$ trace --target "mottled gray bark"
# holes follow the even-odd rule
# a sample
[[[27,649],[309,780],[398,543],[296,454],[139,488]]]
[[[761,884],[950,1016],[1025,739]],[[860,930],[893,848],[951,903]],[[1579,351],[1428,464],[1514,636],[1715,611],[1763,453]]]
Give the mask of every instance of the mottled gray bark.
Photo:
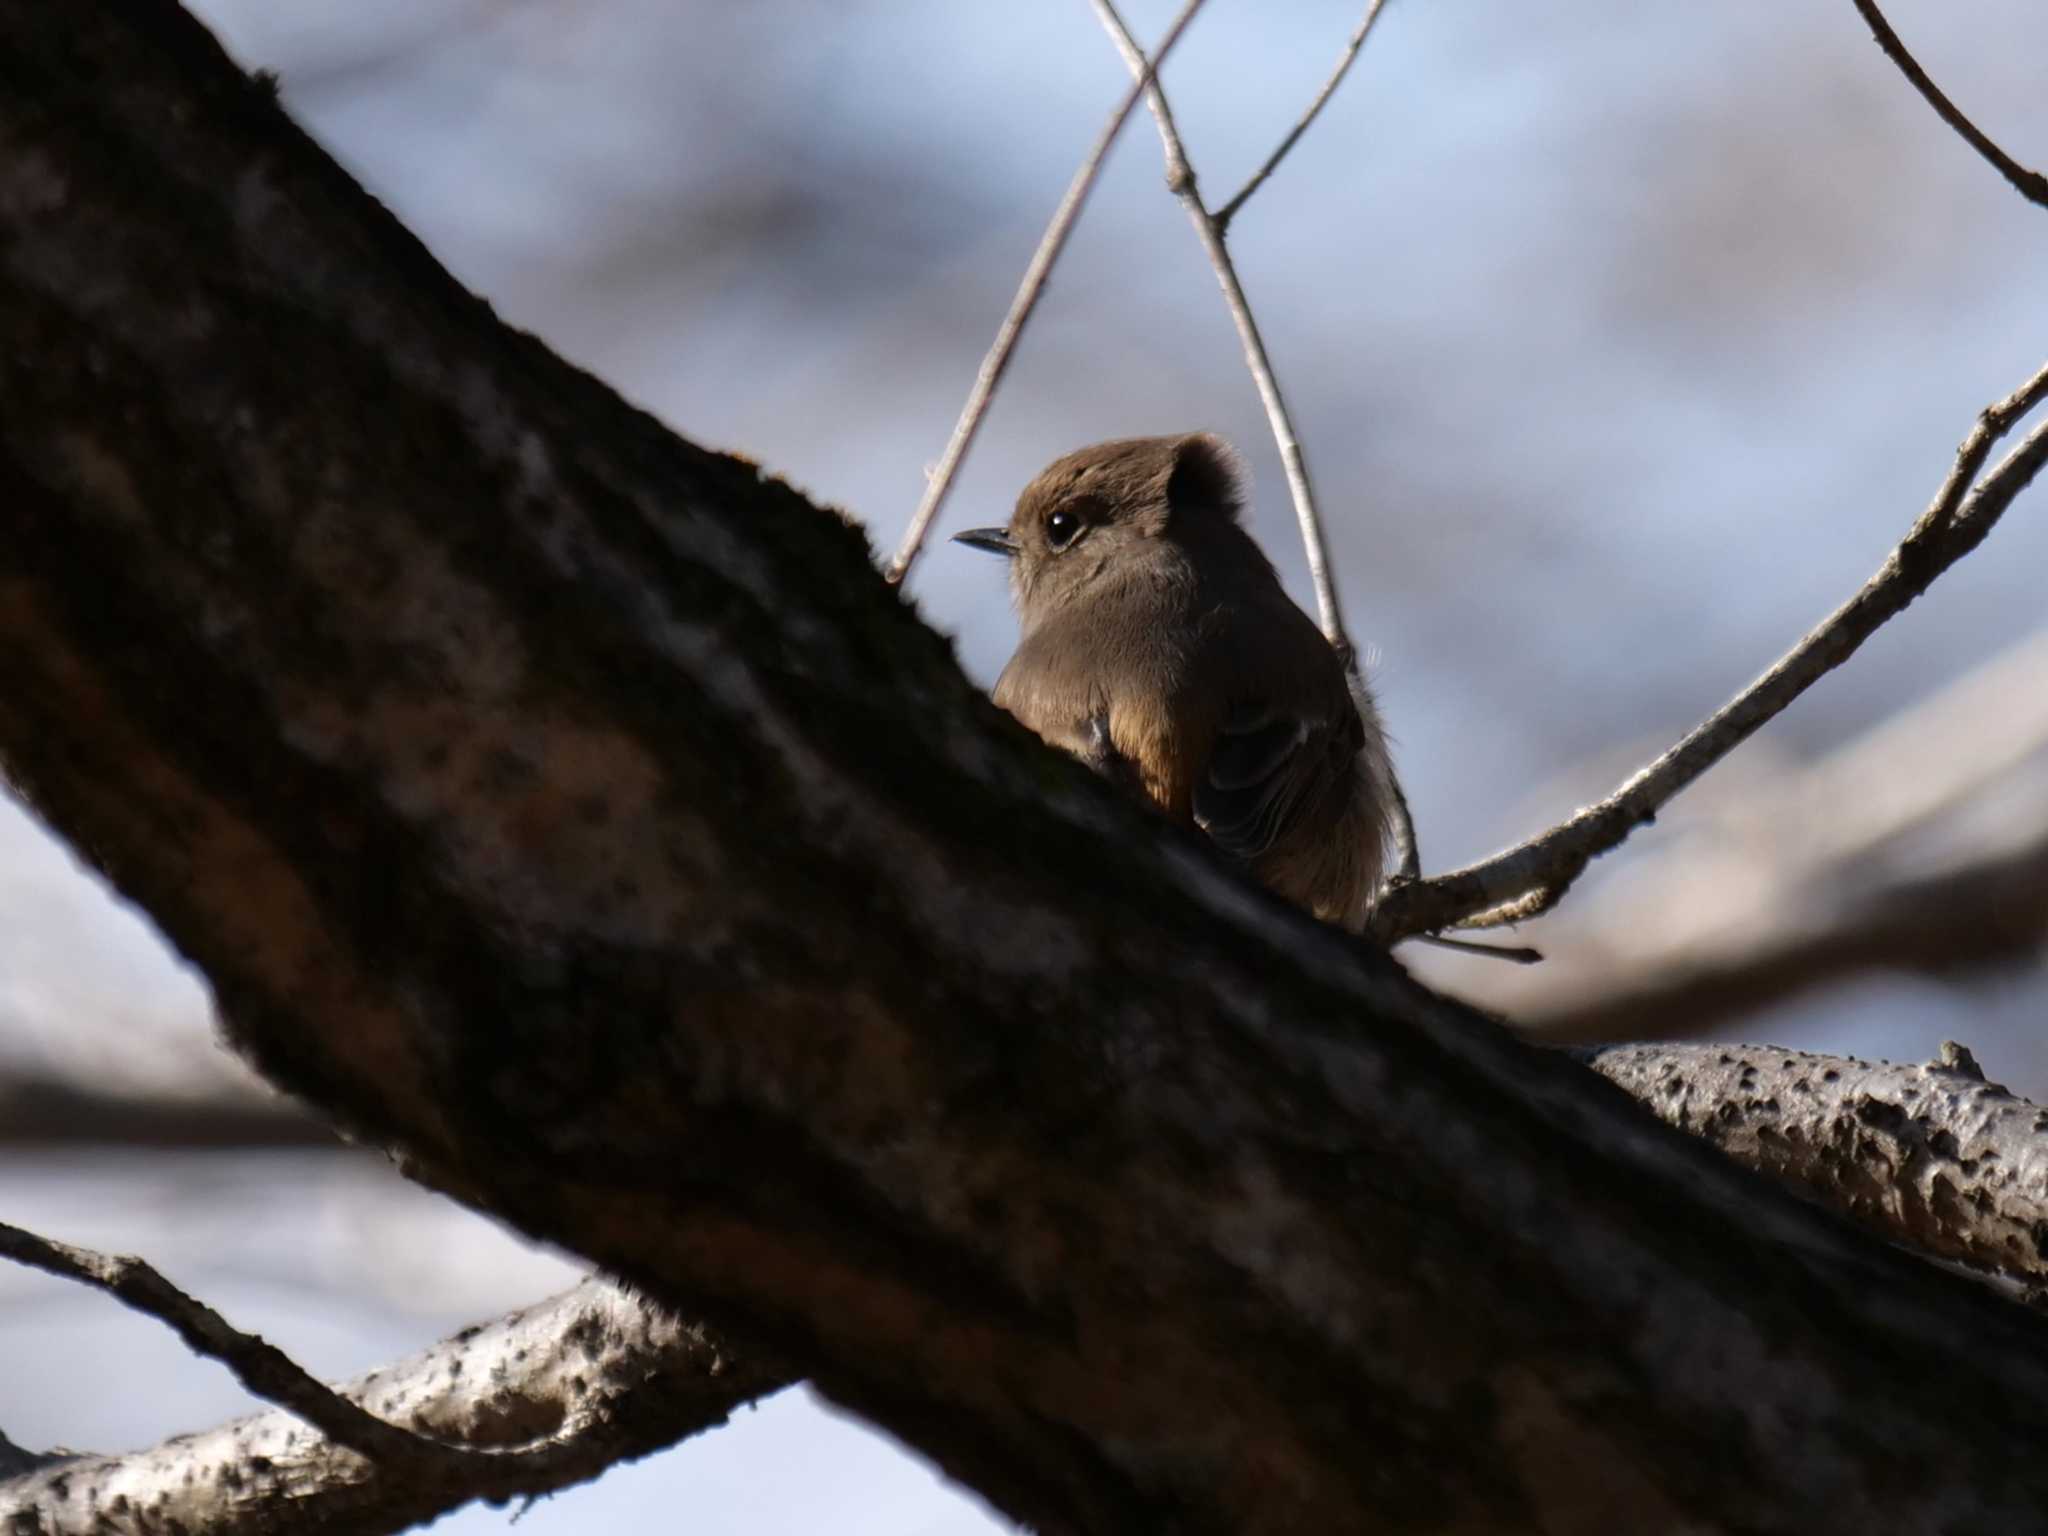
[[[1891,1240],[2040,1288],[2048,1277],[2048,1110],[1986,1080],[1967,1050],[1950,1043],[1940,1059],[1923,1065],[1878,1063],[1756,1046],[1712,1045],[1612,1046],[1584,1053],[1595,1068],[1677,1127],[1703,1137],[1745,1165],[1776,1177]]]
[[[764,1364],[739,1361],[720,1342],[599,1281],[589,1281],[569,1293],[486,1326],[467,1330],[425,1352],[341,1386],[341,1391],[384,1421],[477,1454],[382,1463],[334,1445],[283,1409],[272,1409],[128,1455],[27,1458],[40,1464],[24,1474],[0,1455],[0,1527],[15,1536],[130,1536],[204,1532],[212,1536],[271,1536],[275,1533],[399,1531],[477,1497],[498,1501],[556,1491],[725,1420],[731,1410],[787,1382]]]
[[[1827,1220],[1644,1116],[1609,1084],[1416,987],[1387,959],[1280,907],[997,715],[875,573],[859,534],[745,464],[693,448],[490,317],[164,4],[0,4],[0,758],[11,778],[209,974],[233,1039],[272,1077],[403,1156],[414,1174],[761,1344],[1045,1531],[1957,1530],[2025,1527],[2048,1492],[2032,1429],[2048,1409],[2038,1320]]]

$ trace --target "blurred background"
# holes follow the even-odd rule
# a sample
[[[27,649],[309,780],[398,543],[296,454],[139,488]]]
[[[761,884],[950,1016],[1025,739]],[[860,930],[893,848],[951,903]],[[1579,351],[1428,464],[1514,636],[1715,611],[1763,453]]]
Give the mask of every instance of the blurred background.
[[[1369,648],[1428,867],[1445,868],[1532,833],[1605,791],[1759,671],[1870,575],[1931,495],[1972,417],[2048,358],[2048,224],[1938,121],[1875,47],[1848,0],[1698,6],[1598,0],[1395,0],[1328,113],[1233,225],[1232,244],[1299,422],[1355,631]],[[197,8],[242,63],[278,72],[285,105],[470,287],[695,441],[744,453],[866,522],[880,554],[893,548],[1042,226],[1126,78],[1084,1],[707,0],[204,0]],[[2048,486],[2022,499],[1986,547],[1520,936],[1552,957],[1532,971],[1424,951],[1403,953],[1437,984],[1553,1031],[1712,1035],[1911,1060],[1956,1037],[2016,1090],[2048,1099],[2040,906],[2048,899]],[[15,804],[0,800],[0,1217],[64,1239],[147,1255],[178,1282],[329,1376],[360,1370],[567,1284],[575,1271],[300,1126],[215,1046],[204,987]],[[1018,488],[1050,457],[1103,437],[1212,427],[1248,452],[1257,489],[1253,526],[1306,606],[1307,585],[1280,472],[1229,323],[1141,115],[1131,123],[1025,340],[939,532],[1003,519]],[[904,1453],[797,1392],[526,1515],[529,1532],[662,1528],[964,1536],[1001,1525]],[[0,1430],[27,1447],[133,1448],[246,1408],[228,1376],[105,1298],[0,1267]],[[1220,202],[1300,113],[1359,17],[1355,0],[1210,1],[1166,73],[1203,187]],[[2035,0],[1891,0],[1890,17],[1948,93],[2022,163],[2048,167],[2048,11]],[[987,683],[1015,639],[996,562],[937,542],[910,582],[917,604]],[[1929,942],[1844,943],[1903,913]],[[1175,6],[1132,0],[1130,20],[1151,41]],[[497,1530],[507,1512],[469,1509],[443,1529]]]

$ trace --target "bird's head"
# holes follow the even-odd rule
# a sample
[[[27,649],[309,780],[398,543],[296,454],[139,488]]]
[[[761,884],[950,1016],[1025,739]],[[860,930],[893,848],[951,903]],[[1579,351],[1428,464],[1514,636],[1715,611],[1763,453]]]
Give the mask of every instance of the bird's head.
[[[1016,606],[1026,626],[1107,577],[1144,571],[1163,541],[1196,537],[1205,524],[1234,522],[1240,503],[1241,465],[1235,450],[1212,433],[1121,439],[1084,447],[1053,462],[1023,489],[1007,527],[972,529],[955,535],[955,541],[1008,557]]]

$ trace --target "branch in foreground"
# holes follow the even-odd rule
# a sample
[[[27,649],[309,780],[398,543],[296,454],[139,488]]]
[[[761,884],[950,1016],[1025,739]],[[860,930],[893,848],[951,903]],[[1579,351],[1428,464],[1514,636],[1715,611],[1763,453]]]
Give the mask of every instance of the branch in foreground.
[[[1934,110],[1967,143],[2028,200],[2048,209],[2048,177],[2017,162],[1961,112],[1918,63],[1873,0],[1853,0],[1881,48]]]
[[[0,1482],[0,1528],[51,1536],[104,1536],[108,1532],[206,1531],[209,1536],[274,1536],[342,1530],[361,1536],[404,1530],[477,1499],[499,1501],[554,1492],[724,1421],[733,1409],[790,1383],[787,1372],[733,1357],[724,1342],[607,1283],[592,1280],[563,1295],[481,1328],[468,1329],[418,1355],[334,1389],[366,1411],[432,1440],[465,1447],[465,1455],[393,1465],[370,1461],[306,1430],[295,1413],[275,1409],[125,1456],[69,1456]]]
[[[1933,1063],[1899,1066],[1752,1046],[1682,1045],[1616,1046],[1584,1052],[1584,1059],[1672,1125],[1704,1138],[1740,1163],[1776,1178],[1893,1242],[2041,1287],[2048,1282],[2048,1110],[1987,1081],[1968,1051],[1949,1041]]]
[[[893,584],[904,581],[978,431],[1023,329],[1031,315],[1091,191],[1108,152],[1143,91],[1148,75],[1134,82],[1123,95],[1076,172],[1032,256],[1016,294],[981,365],[944,452],[928,478],[926,487],[898,550],[886,569],[886,579]],[[1162,63],[1205,0],[1187,0],[1158,45],[1157,58]]]
[[[1909,605],[1945,571],[1977,547],[2048,459],[2048,427],[2038,427],[1978,484],[1972,484],[1991,448],[2048,395],[2048,366],[2011,396],[1985,409],[1960,445],[1955,463],[1931,505],[1865,586],[1747,688],[1606,798],[1524,844],[1458,871],[1390,889],[1375,913],[1374,932],[1386,942],[1454,927],[1500,926],[1539,915],[1554,905],[1594,858],[1612,849],[1653,818],[1670,800],[1828,672],[1845,662],[1878,628]]]
[[[12,67],[0,109],[0,487],[11,523],[0,575],[0,747],[10,779],[208,973],[229,1035],[274,1078],[405,1158],[408,1171],[770,1351],[1041,1531],[1226,1531],[2023,1529],[2048,1496],[2034,1425],[2048,1419],[2043,1321],[1828,1220],[1638,1111],[1613,1085],[1416,986],[1382,956],[1243,884],[1203,845],[1002,718],[882,580],[857,532],[748,466],[685,444],[474,302],[169,6],[73,7],[0,0]]]
[[[473,1501],[548,1493],[721,1422],[732,1409],[790,1384],[786,1373],[763,1367],[613,1286],[593,1279],[567,1294],[451,1340],[339,1389],[372,1411],[435,1439],[499,1453],[401,1475],[295,1430],[291,1414],[275,1410],[127,1456],[36,1455],[0,1441],[0,1518],[47,1536],[102,1536],[125,1499],[139,1529],[205,1528],[219,1536],[345,1528],[356,1536],[396,1531]],[[1584,1053],[1597,1070],[1670,1122],[1895,1242],[2039,1285],[2048,1275],[2033,1233],[2048,1227],[2048,1144],[2039,1131],[2043,1111],[1988,1085],[1956,1049],[1931,1065],[1898,1067],[1751,1047],[1627,1047]]]

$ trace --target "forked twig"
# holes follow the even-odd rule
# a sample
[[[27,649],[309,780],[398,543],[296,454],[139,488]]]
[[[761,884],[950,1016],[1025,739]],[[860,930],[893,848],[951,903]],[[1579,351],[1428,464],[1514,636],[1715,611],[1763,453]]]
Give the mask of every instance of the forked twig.
[[[1852,0],[1882,49],[1941,118],[2022,195],[2037,204],[2048,208],[2048,176],[2019,164],[1964,115],[1926,73],[1872,0]]]
[[[141,1259],[104,1255],[47,1239],[20,1228],[0,1222],[0,1256],[104,1290],[132,1308],[163,1321],[197,1353],[221,1361],[252,1394],[297,1415],[336,1443],[381,1463],[401,1464],[469,1456],[473,1453],[419,1436],[382,1420],[328,1387],[267,1341],[235,1329],[209,1307],[178,1289]]]
[[[1360,685],[1358,657],[1345,626],[1302,449],[1250,305],[1225,242],[1222,221],[1206,207],[1155,66],[1149,63],[1111,0],[1091,0],[1134,77],[1143,83],[1162,142],[1169,188],[1185,208],[1220,284],[1286,472],[1318,607],[1320,626],[1356,687]],[[1344,75],[1380,10],[1374,3],[1357,30],[1337,68],[1303,118],[1253,180],[1231,202],[1232,211],[1241,206],[1305,130]],[[1411,814],[1404,796],[1395,784],[1393,798],[1398,885],[1418,879],[1420,860]],[[1536,957],[1533,951],[1500,952],[1522,964]],[[1491,946],[1460,944],[1451,947],[1492,954]]]
[[[1458,871],[1389,889],[1375,911],[1374,932],[1385,942],[1456,927],[1478,928],[1512,923],[1550,909],[1593,858],[1616,847],[1695,779],[1857,650],[1866,639],[1984,539],[2006,509],[2048,461],[2048,423],[2038,426],[1980,482],[1976,478],[1992,448],[2048,396],[2048,366],[2010,396],[1985,409],[1960,444],[1954,465],[1927,510],[1864,587],[1743,691],[1604,799],[1520,846]]]
[[[1492,987],[1474,999],[1537,1040],[1680,1039],[1722,1026],[1794,996],[1877,971],[1963,977],[2036,952],[2048,932],[2048,797],[2027,794],[2027,765],[2048,762],[2048,626],[2043,626],[1993,658],[1816,758],[1742,775],[1735,794],[1694,799],[1656,849],[1644,848],[1626,877],[1564,905],[1547,921],[1561,959],[1537,979]],[[2001,795],[1995,843],[1969,812],[1989,790]]]
[[[1086,155],[1033,256],[899,548],[884,573],[891,584],[901,583],[914,563],[984,417],[1020,335],[1075,224],[1110,147],[1140,95],[1149,93],[1167,150],[1170,182],[1185,203],[1218,275],[1279,448],[1301,529],[1323,631],[1355,682],[1359,676],[1356,653],[1345,628],[1300,447],[1243,290],[1223,241],[1223,227],[1273,172],[1321,112],[1355,60],[1386,1],[1372,0],[1334,69],[1300,119],[1219,217],[1211,215],[1202,201],[1155,73],[1203,1],[1187,0],[1149,61],[1112,6],[1097,8],[1132,70],[1133,82]],[[1397,880],[1414,880],[1419,874],[1419,857],[1409,807],[1395,788]]]
[[[1226,232],[1238,211],[1269,177],[1315,120],[1350,70],[1387,1],[1371,0],[1362,19],[1349,39],[1337,63],[1302,116],[1264,162],[1240,190],[1214,211],[1213,218],[1219,233]]]
[[[1300,527],[1323,632],[1350,670],[1355,673],[1356,659],[1343,620],[1301,447],[1278,382],[1219,226],[1200,196],[1196,179],[1156,72],[1125,23],[1112,0],[1090,0],[1146,96],[1163,143],[1169,188],[1185,207],[1219,281],[1282,460]]]
[[[933,471],[901,544],[884,573],[891,584],[900,584],[917,558],[931,526],[984,419],[990,401],[1008,365],[1020,333],[1032,313],[1094,185],[1109,150],[1151,78],[1149,69],[1127,89],[1077,170],[1029,262],[1023,278],[979,371],[944,451]],[[1157,60],[1162,63],[1204,1],[1187,0],[1158,45]]]

